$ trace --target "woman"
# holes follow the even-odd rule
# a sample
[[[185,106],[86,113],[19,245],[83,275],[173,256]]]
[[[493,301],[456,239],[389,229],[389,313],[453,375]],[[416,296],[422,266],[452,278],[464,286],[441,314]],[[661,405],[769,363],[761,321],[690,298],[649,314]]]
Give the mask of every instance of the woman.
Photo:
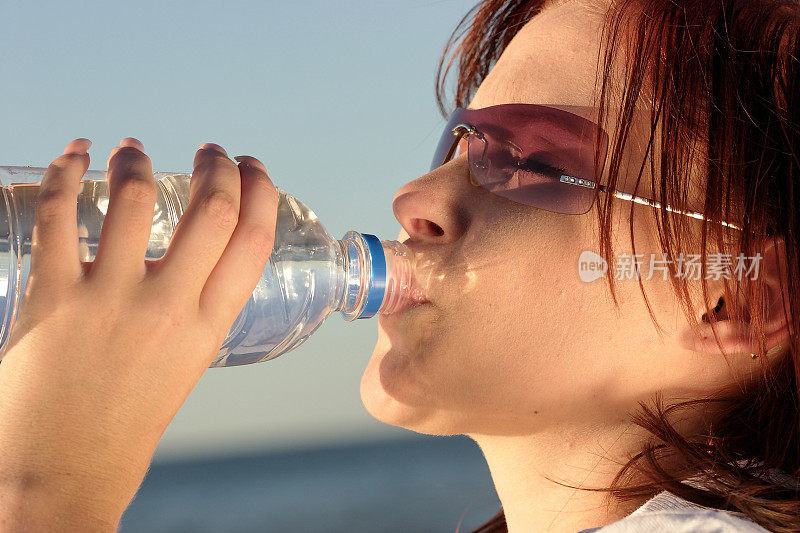
[[[613,2],[486,0],[464,19],[456,52],[443,75],[457,64],[456,104],[470,109],[457,111],[445,131],[430,172],[400,188],[392,204],[404,239],[418,257],[417,279],[425,281],[428,302],[379,319],[379,338],[360,385],[364,405],[377,419],[428,434],[469,434],[485,454],[504,509],[480,531],[800,531],[798,277],[797,159],[800,81],[797,59],[798,6],[790,2],[631,0]],[[111,199],[95,263],[82,265],[77,256],[74,194],[89,161],[87,140],[77,139],[49,167],[38,201],[30,282],[0,370],[1,522],[9,529],[114,529],[142,479],[161,434],[215,354],[272,250],[277,195],[262,164],[252,157],[239,158],[238,169],[219,145],[205,144],[195,156],[192,198],[163,259],[143,262],[155,195],[149,159],[136,139],[124,139],[108,160]]]

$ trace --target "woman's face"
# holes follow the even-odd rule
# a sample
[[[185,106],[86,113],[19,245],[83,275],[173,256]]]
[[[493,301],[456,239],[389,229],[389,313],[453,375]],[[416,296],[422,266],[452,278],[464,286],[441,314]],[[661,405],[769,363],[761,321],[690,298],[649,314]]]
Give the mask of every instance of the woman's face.
[[[528,434],[549,425],[619,422],[628,410],[657,390],[675,394],[694,393],[686,383],[701,389],[714,379],[680,346],[676,333],[683,318],[667,283],[658,276],[644,283],[655,315],[667,332],[660,338],[647,311],[637,281],[621,281],[617,284],[620,309],[614,307],[605,280],[584,283],[578,276],[578,258],[584,250],[599,252],[597,216],[594,210],[584,215],[561,215],[518,204],[471,184],[464,155],[403,186],[395,195],[393,208],[402,228],[400,236],[418,257],[417,279],[425,285],[430,303],[378,320],[378,340],[361,382],[361,397],[368,411],[379,420],[421,432],[437,434]],[[591,105],[593,101],[603,9],[578,2],[565,2],[546,8],[519,32],[478,90],[469,107],[476,109],[503,103]],[[637,205],[636,253],[658,252],[653,228],[648,226],[648,207]],[[615,256],[630,250],[627,203],[618,210],[614,226]]]

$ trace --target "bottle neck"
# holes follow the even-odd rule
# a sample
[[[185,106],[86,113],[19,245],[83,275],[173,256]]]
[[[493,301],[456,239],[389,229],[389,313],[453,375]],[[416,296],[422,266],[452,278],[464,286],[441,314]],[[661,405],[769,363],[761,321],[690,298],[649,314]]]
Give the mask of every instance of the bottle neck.
[[[338,272],[337,287],[333,298],[332,311],[339,311],[348,322],[358,318],[369,318],[377,314],[388,314],[398,308],[409,296],[411,285],[411,254],[405,245],[397,241],[379,241],[375,236],[350,231],[337,244],[337,258],[336,263]]]

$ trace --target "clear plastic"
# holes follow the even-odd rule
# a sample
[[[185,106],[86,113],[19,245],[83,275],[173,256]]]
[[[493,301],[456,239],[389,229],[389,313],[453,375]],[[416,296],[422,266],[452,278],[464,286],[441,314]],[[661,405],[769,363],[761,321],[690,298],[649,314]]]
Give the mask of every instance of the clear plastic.
[[[295,348],[309,337],[333,311],[339,311],[346,320],[373,316],[366,311],[367,300],[378,294],[380,298],[371,301],[371,308],[381,301],[376,313],[389,313],[414,297],[411,292],[411,257],[406,246],[397,241],[380,241],[383,257],[375,257],[364,239],[367,235],[349,231],[340,241],[331,237],[314,213],[299,200],[280,190],[274,249],[255,289],[233,324],[211,367],[242,365],[269,360]],[[6,341],[13,326],[30,268],[31,239],[37,194],[45,169],[29,167],[0,167],[3,200],[0,208],[0,358],[6,349]],[[157,260],[165,254],[174,228],[188,205],[190,174],[155,173],[158,193],[146,259]],[[77,201],[77,218],[81,261],[94,261],[109,197],[105,172],[91,170],[86,173]],[[386,264],[385,274],[375,265]]]

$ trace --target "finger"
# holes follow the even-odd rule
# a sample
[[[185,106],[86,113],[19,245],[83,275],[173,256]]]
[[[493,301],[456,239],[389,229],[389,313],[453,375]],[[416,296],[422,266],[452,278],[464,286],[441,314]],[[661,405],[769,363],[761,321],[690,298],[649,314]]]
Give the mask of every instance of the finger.
[[[212,320],[214,324],[232,324],[252,293],[263,273],[273,249],[274,243],[279,195],[277,190],[268,176],[265,166],[255,158],[247,156],[240,156],[235,159],[240,162],[239,167],[241,178],[241,204],[238,223],[222,256],[209,277],[201,294],[200,307]]]
[[[144,147],[140,141],[132,138],[127,138],[122,140],[109,159],[107,178],[109,189],[109,204],[102,228],[95,260],[90,273],[91,278],[112,276],[116,279],[141,279],[146,273],[145,258],[151,232],[157,194],[157,190],[153,175],[151,160],[144,152]]]
[[[193,168],[197,168],[199,162],[201,162],[201,158],[205,157],[208,153],[204,150],[211,150],[219,153],[228,158],[227,152],[220,145],[213,143],[204,143],[199,146],[199,150],[196,152],[193,164]],[[201,180],[197,179],[198,180],[190,180],[189,185],[190,189],[189,202],[193,199],[200,184],[201,184]]]
[[[117,147],[114,147],[110,153],[108,158],[106,162],[106,168],[109,168],[111,160],[116,153],[124,146],[132,146],[138,148],[144,153],[144,145],[137,139],[129,137],[122,140]]]
[[[30,282],[38,279],[58,283],[77,279],[83,274],[78,249],[77,218],[77,196],[81,188],[81,180],[89,167],[90,159],[87,152],[92,143],[88,139],[80,138],[74,140],[67,145],[63,153],[50,164],[44,175],[37,194],[32,234]]]
[[[237,166],[223,151],[211,147],[199,149],[195,158],[195,166],[189,185],[194,181],[195,192],[174,230],[167,250],[159,262],[156,274],[164,289],[177,295],[193,298],[196,303],[208,277],[225,249],[238,221],[241,189],[241,180]]]

